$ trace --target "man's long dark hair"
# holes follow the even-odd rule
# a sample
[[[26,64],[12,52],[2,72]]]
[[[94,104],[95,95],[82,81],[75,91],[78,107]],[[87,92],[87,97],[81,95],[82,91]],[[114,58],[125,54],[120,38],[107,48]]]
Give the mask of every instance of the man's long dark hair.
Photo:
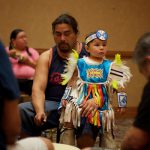
[[[24,32],[24,30],[20,29],[16,29],[12,31],[10,35],[9,49],[10,50],[12,50],[14,48],[12,44],[12,39],[16,39],[17,35],[21,32]],[[27,52],[29,56],[33,56],[32,55],[29,51],[29,48],[27,46],[25,50],[27,51]]]
[[[76,35],[79,31],[78,30],[78,24],[75,18],[68,14],[63,14],[61,15],[57,18],[56,18],[52,24],[52,30],[54,34],[56,25],[64,23],[70,25],[72,28],[75,34],[76,32]]]

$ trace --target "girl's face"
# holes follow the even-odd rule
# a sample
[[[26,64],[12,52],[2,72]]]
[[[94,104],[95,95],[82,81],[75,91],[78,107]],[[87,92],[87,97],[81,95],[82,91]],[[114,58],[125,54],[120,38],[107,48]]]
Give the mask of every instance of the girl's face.
[[[95,39],[87,45],[86,46],[86,50],[90,53],[90,57],[94,58],[98,59],[97,58],[101,60],[105,57],[107,50],[107,41],[106,40],[104,41],[99,39]]]
[[[20,50],[24,50],[27,46],[27,37],[25,32],[23,31],[21,32],[19,32],[16,37],[16,39],[12,39],[12,42],[15,48]]]

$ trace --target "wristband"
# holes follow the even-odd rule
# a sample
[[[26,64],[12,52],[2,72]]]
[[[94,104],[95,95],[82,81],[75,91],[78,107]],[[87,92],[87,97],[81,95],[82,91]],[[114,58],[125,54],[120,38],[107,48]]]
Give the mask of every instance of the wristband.
[[[62,99],[66,99],[67,100],[70,96],[70,95],[72,88],[70,87],[66,87],[64,94],[62,98]]]
[[[127,94],[124,92],[119,92],[118,94],[117,92],[118,105],[120,107],[126,107],[127,103]]]

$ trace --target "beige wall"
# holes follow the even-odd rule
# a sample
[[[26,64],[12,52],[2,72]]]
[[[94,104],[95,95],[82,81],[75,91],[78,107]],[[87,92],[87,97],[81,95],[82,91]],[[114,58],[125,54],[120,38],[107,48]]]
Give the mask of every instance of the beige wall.
[[[144,85],[146,82],[146,81],[142,75],[140,74],[139,74],[137,66],[134,64],[132,59],[123,60],[126,62],[127,66],[129,66],[131,70],[133,76],[132,76],[131,80],[127,85],[126,90],[128,98],[128,103],[127,105],[131,107],[135,107],[139,104],[141,95],[143,90]],[[115,100],[114,101],[115,105],[117,105],[117,101]],[[116,100],[116,96],[114,96],[114,100],[115,98]]]
[[[52,0],[16,0],[0,0],[0,7],[1,5],[0,14],[0,37],[6,46],[9,42],[9,35],[12,30],[16,28],[21,28],[25,30],[28,36],[29,40],[29,46],[37,48],[48,48],[54,44],[51,32],[51,23],[58,15],[62,13],[67,12],[75,16],[79,23],[81,33],[79,38],[83,41],[86,34],[97,29],[102,28],[108,32],[109,36],[109,42],[108,47],[110,50],[129,51],[133,51],[134,46],[137,39],[140,35],[149,30],[150,26],[150,15],[149,11],[150,5],[150,0]],[[133,73],[133,77],[128,87],[127,91],[129,99],[128,106],[137,106],[143,85],[144,80],[139,74],[135,65],[129,59],[128,63]]]

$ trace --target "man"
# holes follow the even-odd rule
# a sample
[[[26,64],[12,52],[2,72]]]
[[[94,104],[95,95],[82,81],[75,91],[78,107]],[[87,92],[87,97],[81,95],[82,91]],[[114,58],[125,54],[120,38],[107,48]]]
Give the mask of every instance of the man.
[[[79,57],[82,57],[87,54],[83,44],[77,41],[78,37],[78,24],[74,17],[67,14],[63,14],[56,18],[52,24],[52,28],[54,39],[56,45],[49,50],[41,54],[37,65],[32,91],[32,103],[28,102],[29,103],[20,104],[20,109],[22,121],[22,137],[24,136],[39,135],[42,130],[49,128],[57,127],[59,123],[59,115],[57,109],[62,97],[66,87],[66,85],[61,85],[61,75],[64,71],[65,67],[65,62],[73,48],[79,53]],[[97,107],[97,106],[90,104],[86,104],[91,106],[91,110],[86,112],[89,113]],[[87,144],[91,142],[86,142],[87,146],[92,146]],[[92,137],[89,138],[92,140]],[[85,107],[82,108],[85,109]]]
[[[138,66],[140,71],[145,77],[148,81],[144,88],[142,97],[138,108],[138,112],[132,127],[129,130],[126,135],[121,147],[122,150],[131,150],[129,149],[136,150],[146,150],[150,149],[150,33],[145,33],[138,41],[135,49],[134,56],[135,60]]]
[[[53,150],[53,147],[51,143],[48,139],[42,138],[29,138],[16,142],[16,140],[19,134],[20,130],[20,118],[19,114],[18,105],[19,92],[17,82],[13,74],[9,60],[4,48],[0,41],[0,149],[3,150],[17,150],[21,149],[26,150],[30,149],[37,150],[43,149],[44,150]]]

